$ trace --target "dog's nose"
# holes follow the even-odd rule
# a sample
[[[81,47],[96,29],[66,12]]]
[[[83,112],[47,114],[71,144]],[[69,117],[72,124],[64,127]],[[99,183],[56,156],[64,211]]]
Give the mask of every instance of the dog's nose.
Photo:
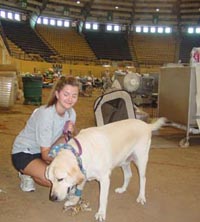
[[[57,201],[58,199],[56,195],[51,195],[50,198],[51,201]]]

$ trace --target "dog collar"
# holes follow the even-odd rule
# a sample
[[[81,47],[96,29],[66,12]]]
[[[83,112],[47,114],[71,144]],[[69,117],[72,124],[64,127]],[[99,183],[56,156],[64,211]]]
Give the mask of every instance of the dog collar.
[[[76,158],[80,169],[83,174],[86,175],[85,170],[83,168],[82,160],[80,156],[82,153],[82,148],[81,151],[79,147],[79,152],[77,152],[74,148],[74,147],[69,144],[65,143],[61,143],[61,144],[56,145],[52,147],[49,153],[49,156],[54,157],[58,154],[58,152],[62,149],[70,150],[74,155]]]
[[[85,171],[82,164],[82,160],[80,156],[82,153],[82,148],[80,152],[80,148],[79,150],[79,154],[74,148],[74,147],[69,144],[60,144],[58,145],[60,150],[61,148],[69,150],[75,155],[76,158],[80,169],[83,174],[86,175]]]

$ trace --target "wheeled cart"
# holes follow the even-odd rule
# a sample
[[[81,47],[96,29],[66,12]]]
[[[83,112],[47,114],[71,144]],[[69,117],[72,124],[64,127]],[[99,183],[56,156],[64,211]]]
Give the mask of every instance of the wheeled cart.
[[[161,69],[159,81],[158,105],[158,109],[159,115],[165,117],[170,121],[174,123],[178,126],[179,125],[184,127],[185,125],[186,134],[185,138],[182,139],[179,144],[182,147],[189,147],[189,141],[191,133],[195,131],[195,132],[199,131],[197,123],[198,116],[197,113],[197,88],[198,86],[196,76],[200,74],[196,68],[197,67],[186,66],[181,67],[162,67]]]

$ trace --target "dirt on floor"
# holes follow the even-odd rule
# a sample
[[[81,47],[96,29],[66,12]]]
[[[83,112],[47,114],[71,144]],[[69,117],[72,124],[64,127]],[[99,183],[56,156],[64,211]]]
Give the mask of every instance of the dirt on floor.
[[[200,138],[191,138],[191,142],[189,148],[180,148],[178,144],[180,140],[185,136],[183,131],[169,129],[167,127],[153,134],[152,143],[147,170],[146,193],[147,203],[143,206],[136,202],[139,188],[137,170],[132,164],[133,176],[127,191],[122,194],[115,193],[114,189],[122,184],[123,177],[120,168],[116,168],[111,175],[111,183],[108,201],[107,214],[107,222],[127,222],[131,221],[138,222],[200,222]],[[82,222],[95,221],[94,216],[98,209],[99,185],[96,181],[87,182],[83,194],[83,199],[89,202],[92,210],[88,212],[82,212],[72,217],[68,212],[63,212],[63,202],[52,203],[49,199],[49,189],[36,184],[36,191],[28,193],[20,191],[18,174],[12,165],[10,155],[13,141],[16,136],[24,126],[28,118],[36,106],[30,105],[23,105],[23,101],[18,101],[15,106],[9,109],[0,109],[0,222],[42,222],[46,221],[51,222]],[[75,108],[77,112],[77,126],[78,130],[95,125],[95,121],[93,109],[94,101],[101,92],[95,91],[91,97],[80,97],[78,102]],[[45,103],[50,89],[43,89],[43,103]]]

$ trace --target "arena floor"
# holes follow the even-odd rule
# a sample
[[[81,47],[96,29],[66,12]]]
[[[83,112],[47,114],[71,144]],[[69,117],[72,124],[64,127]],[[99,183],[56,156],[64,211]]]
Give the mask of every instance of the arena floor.
[[[138,194],[138,177],[136,169],[134,165],[132,166],[133,172],[133,177],[127,191],[123,194],[115,194],[114,189],[121,185],[123,177],[119,168],[115,169],[111,176],[111,184],[109,196],[106,221],[111,222],[127,222],[131,221],[138,222],[200,222],[200,138],[196,137],[191,139],[189,148],[181,148],[178,146],[179,142],[184,136],[185,132],[167,127],[153,134],[152,145],[147,171],[146,195],[147,199],[147,203],[143,206],[135,202]],[[27,119],[36,106],[30,105],[24,105],[19,100],[14,107],[8,110],[0,109],[0,221],[13,222],[20,222],[24,221],[31,222],[42,222],[46,221],[51,222],[64,222],[68,221],[73,222],[95,221],[94,216],[98,207],[99,186],[96,181],[88,182],[84,190],[83,198],[90,203],[92,211],[88,212],[81,212],[77,215],[73,216],[66,212],[62,212],[63,202],[55,203],[49,201],[49,189],[39,186],[36,187],[36,191],[31,193],[22,192],[19,188],[19,180],[16,172],[11,163],[10,155],[13,141],[15,137],[23,127]],[[77,112],[77,126],[78,130],[95,125],[93,109],[94,101],[100,92],[96,90],[91,97],[80,97],[78,103],[75,108]],[[50,89],[43,89],[43,102],[45,102]]]

